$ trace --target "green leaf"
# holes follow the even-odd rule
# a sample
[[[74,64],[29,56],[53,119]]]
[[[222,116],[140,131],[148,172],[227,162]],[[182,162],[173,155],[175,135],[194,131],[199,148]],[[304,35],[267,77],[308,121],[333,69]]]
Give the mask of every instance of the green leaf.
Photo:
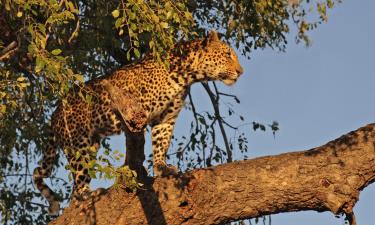
[[[5,114],[6,110],[6,106],[4,105],[0,105],[0,112],[1,114]]]
[[[124,20],[122,19],[124,18],[118,18],[115,22],[115,28],[118,29],[120,27],[122,27],[122,24]]]
[[[67,4],[69,8],[70,11],[76,13],[78,13],[78,11],[79,10],[75,9],[73,2],[69,2],[71,1],[67,2]]]
[[[18,85],[22,88],[25,88],[31,84],[27,83],[21,83]]]
[[[163,29],[165,29],[169,27],[168,23],[164,22],[161,22],[160,25]]]
[[[44,61],[45,60],[39,57],[37,57],[36,60],[35,72],[38,73],[45,67],[46,62]]]
[[[95,170],[91,170],[91,168],[88,172],[88,174],[91,178],[95,179],[96,178],[96,174]]]
[[[81,152],[79,151],[78,150],[75,154],[75,159],[77,159],[81,156]]]
[[[149,47],[152,49],[155,45],[154,41],[150,40],[152,41],[149,41]]]
[[[135,47],[134,52],[135,56],[138,58],[140,58],[140,53],[138,49],[136,48]]]
[[[25,81],[26,78],[24,77],[18,77],[17,80],[17,82],[21,82],[20,83],[24,81]]]
[[[115,18],[119,17],[120,13],[121,12],[117,9],[113,11],[112,12],[112,16]]]
[[[166,18],[168,19],[171,18],[173,12],[172,11],[168,11],[167,14]]]
[[[130,51],[127,51],[126,56],[128,61],[129,59],[130,61]]]
[[[78,75],[75,75],[76,80],[82,83],[85,82],[84,77],[82,75],[76,74]]]
[[[62,51],[61,49],[55,49],[51,51],[52,54],[56,56],[60,54]]]
[[[8,11],[12,10],[11,9],[8,1],[6,1],[5,5],[5,9]]]

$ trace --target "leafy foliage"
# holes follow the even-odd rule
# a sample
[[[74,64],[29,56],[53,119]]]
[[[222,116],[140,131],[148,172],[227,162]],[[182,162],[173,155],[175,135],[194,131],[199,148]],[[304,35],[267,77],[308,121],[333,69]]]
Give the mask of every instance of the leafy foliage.
[[[308,31],[315,28],[319,23],[327,21],[327,9],[331,8],[341,0],[323,0],[319,1],[303,0],[254,0],[250,1],[236,0],[216,1],[190,0],[164,1],[118,0],[111,1],[93,0],[0,0],[0,166],[1,193],[0,204],[1,224],[44,224],[50,219],[46,214],[45,200],[35,190],[31,180],[31,171],[34,167],[44,148],[50,115],[56,105],[57,99],[63,99],[67,92],[75,85],[80,85],[85,81],[109,73],[119,67],[137,60],[146,54],[150,54],[161,62],[168,56],[168,52],[179,39],[189,40],[203,35],[207,30],[214,28],[219,31],[223,39],[233,44],[245,55],[250,56],[251,50],[268,47],[284,51],[287,43],[286,34],[291,31],[291,25],[296,27],[296,41],[309,44]],[[233,126],[225,120],[223,104],[219,101],[225,94],[212,85],[205,84],[204,87],[212,101],[213,111],[199,114],[191,97],[190,102],[193,117],[191,133],[186,135],[181,148],[189,151],[179,151],[175,154],[181,163],[187,163],[185,168],[212,165],[213,161],[220,163],[233,160],[232,151],[238,149],[242,152],[247,152],[245,132],[239,132],[239,126]],[[59,185],[60,198],[67,200],[71,190],[70,182],[54,176],[51,183]],[[102,171],[108,170],[109,177],[121,177],[107,162],[100,167]],[[228,107],[230,116],[238,116],[242,122],[245,117],[237,115],[232,107]],[[234,129],[235,137],[229,138],[225,129]],[[253,128],[263,130],[266,126],[254,123]],[[224,143],[216,142],[218,132],[224,140]],[[276,123],[269,126],[274,133],[278,128]],[[235,102],[240,102],[235,96],[229,97]],[[130,174],[125,168],[120,174]],[[63,165],[61,158],[56,164]],[[96,169],[102,164],[96,163]],[[137,185],[130,179],[131,185]]]

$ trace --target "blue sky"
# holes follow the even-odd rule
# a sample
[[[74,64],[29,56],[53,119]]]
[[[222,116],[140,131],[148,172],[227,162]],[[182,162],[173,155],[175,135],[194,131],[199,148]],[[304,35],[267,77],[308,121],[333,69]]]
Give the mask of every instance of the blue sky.
[[[253,157],[307,149],[324,144],[329,141],[366,124],[375,122],[374,86],[375,82],[375,15],[373,11],[375,7],[375,1],[367,0],[360,1],[345,1],[329,12],[329,22],[322,25],[316,30],[311,33],[313,44],[310,48],[294,44],[294,38],[290,37],[286,54],[270,50],[260,50],[253,53],[250,60],[240,56],[245,72],[236,85],[228,88],[223,86],[226,90],[238,96],[242,103],[235,108],[250,122],[255,121],[268,123],[274,120],[279,121],[281,129],[274,138],[270,133],[253,132],[249,129],[246,136],[249,140],[249,156]],[[343,218],[335,218],[332,213],[299,212],[272,216],[272,225],[344,225]],[[372,214],[375,207],[375,185],[373,184],[361,192],[360,199],[355,208],[358,225],[368,225],[373,224],[374,219]],[[199,102],[198,107],[210,105],[201,86],[197,85],[192,89]],[[184,111],[177,122],[176,133],[182,134],[186,133],[187,127],[184,123],[188,114]],[[113,148],[123,149],[123,138],[112,138]],[[93,187],[102,184],[101,181],[95,181]]]
[[[310,34],[314,44],[308,48],[294,44],[291,38],[286,54],[268,50],[255,52],[251,60],[241,59],[245,70],[245,74],[231,91],[239,96],[242,104],[237,108],[250,120],[266,121],[278,120],[281,129],[274,140],[272,136],[258,132],[249,134],[250,156],[258,156],[305,149],[321,145],[343,134],[369,123],[375,123],[375,105],[373,101],[375,94],[375,24],[374,1],[345,1],[329,13],[329,21]],[[342,225],[344,219],[337,219],[330,213],[303,212],[277,215],[272,217],[272,225],[295,225],[299,224]],[[373,183],[361,193],[359,202],[356,206],[357,224],[364,225],[374,224],[373,211],[375,207],[375,187]]]

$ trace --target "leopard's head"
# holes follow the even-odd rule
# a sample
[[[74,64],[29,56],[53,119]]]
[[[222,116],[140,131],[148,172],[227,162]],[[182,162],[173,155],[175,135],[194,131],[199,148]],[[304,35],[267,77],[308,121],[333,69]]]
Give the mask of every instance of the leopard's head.
[[[194,54],[194,59],[192,65],[197,74],[201,76],[201,80],[219,80],[224,82],[225,84],[230,85],[234,84],[237,80],[239,76],[243,73],[243,69],[240,64],[238,60],[237,56],[233,49],[227,44],[221,41],[215,31],[211,31],[207,37],[200,42],[200,46]]]

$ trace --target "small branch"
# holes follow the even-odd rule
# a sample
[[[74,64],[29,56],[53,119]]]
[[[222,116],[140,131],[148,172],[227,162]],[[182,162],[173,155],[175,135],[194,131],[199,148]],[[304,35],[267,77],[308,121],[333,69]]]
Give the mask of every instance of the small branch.
[[[236,95],[229,94],[221,92],[218,92],[219,95],[221,95],[229,97],[236,98]]]
[[[77,21],[76,26],[69,39],[68,38],[68,43],[71,44],[73,40],[78,34],[79,29],[80,25],[80,21],[78,17],[77,16]]]
[[[222,135],[226,150],[228,158],[227,157],[227,162],[232,162],[232,151],[231,151],[227,135],[223,124],[223,120],[220,113],[219,102],[219,96],[215,95],[211,90],[207,83],[202,83],[203,86],[207,92],[213,105],[215,116],[217,119],[221,133],[222,133]]]
[[[0,61],[3,61],[10,58],[11,57],[18,51],[18,45],[16,41],[11,42],[6,48],[5,48],[1,51],[0,56]]]
[[[190,89],[189,88],[188,95],[190,104],[191,104],[193,116],[195,120],[196,124],[196,130],[197,132],[199,122],[198,121],[197,114],[193,100]]]

